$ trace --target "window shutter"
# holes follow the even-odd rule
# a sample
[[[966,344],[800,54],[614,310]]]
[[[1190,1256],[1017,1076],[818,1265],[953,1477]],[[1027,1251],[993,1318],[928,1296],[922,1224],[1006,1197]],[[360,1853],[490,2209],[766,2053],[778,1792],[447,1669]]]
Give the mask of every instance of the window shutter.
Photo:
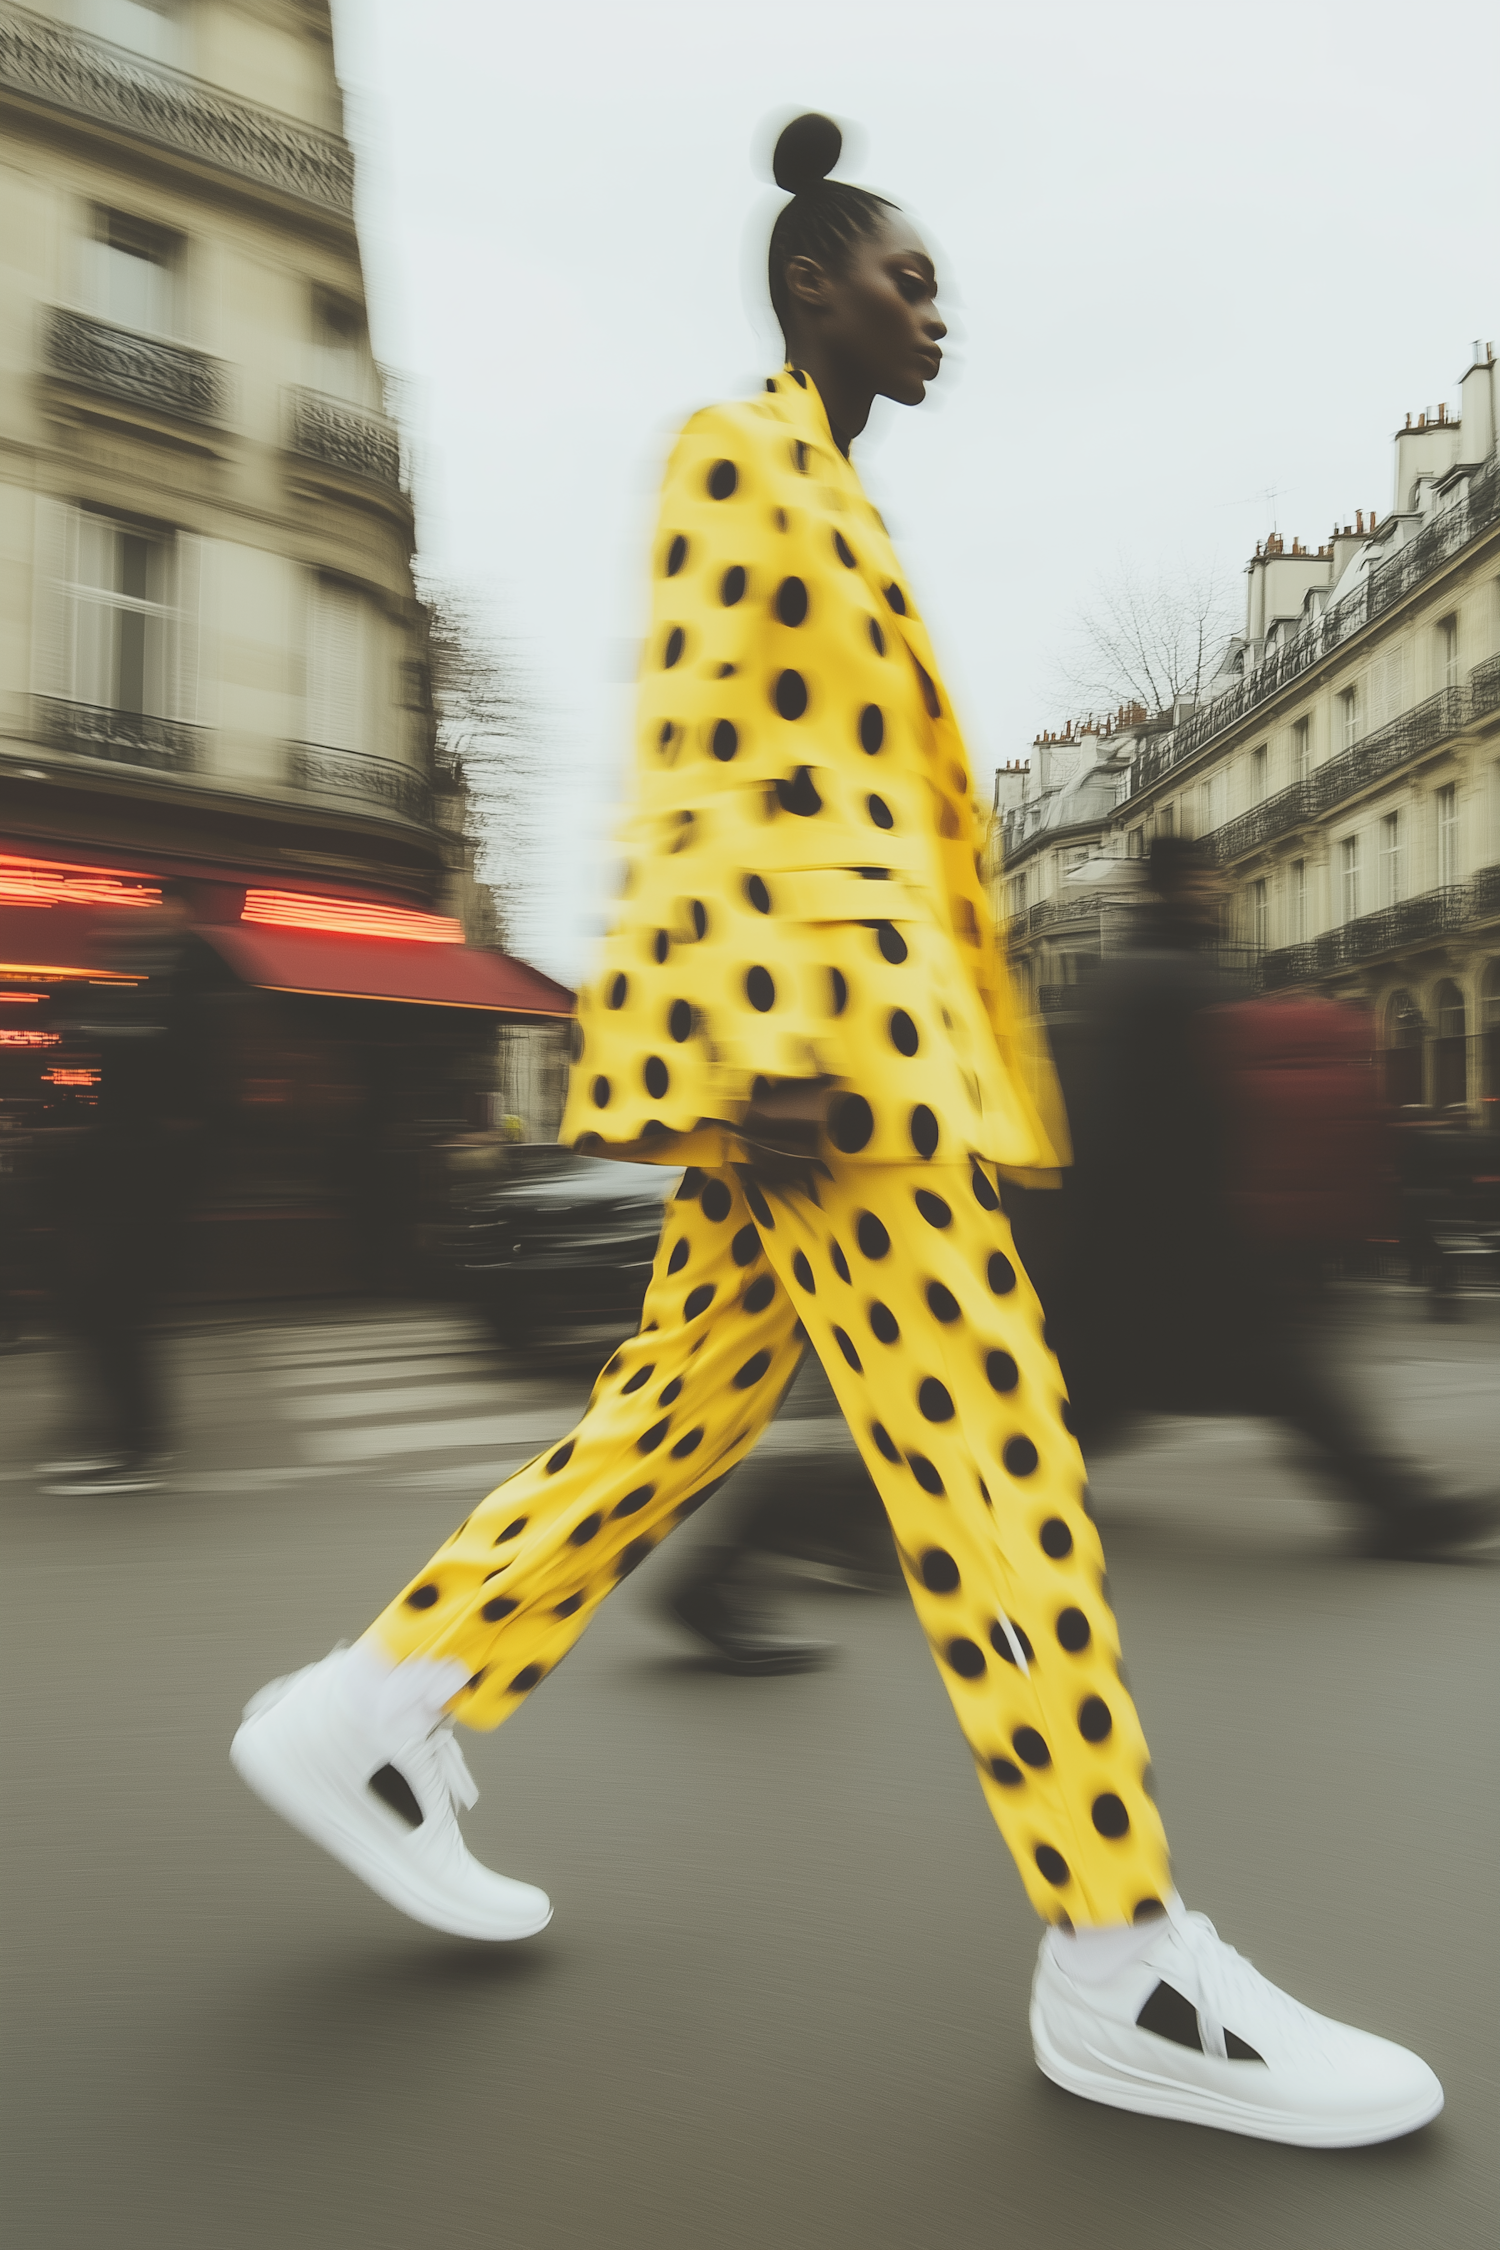
[[[334,579],[318,576],[313,581],[310,617],[306,740],[316,745],[352,751],[365,747],[362,736],[363,639],[363,602],[355,590]]]
[[[194,725],[203,723],[202,644],[209,543],[196,535],[179,533],[175,541],[176,604],[172,640],[172,716]]]
[[[69,700],[74,694],[76,604],[72,588],[76,582],[78,525],[77,512],[69,503],[41,494],[36,500],[33,590],[32,689],[36,695]]]

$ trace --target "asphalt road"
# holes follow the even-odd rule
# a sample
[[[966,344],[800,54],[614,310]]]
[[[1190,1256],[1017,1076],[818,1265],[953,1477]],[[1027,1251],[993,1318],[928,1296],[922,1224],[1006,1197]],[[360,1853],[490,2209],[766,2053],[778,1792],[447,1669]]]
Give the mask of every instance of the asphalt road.
[[[499,1736],[470,1740],[483,1798],[466,1825],[480,1852],[553,1893],[556,1920],[538,1941],[489,1951],[418,1931],[352,1883],[245,1794],[224,1755],[245,1694],[357,1630],[499,1472],[567,1422],[581,1370],[501,1367],[460,1318],[411,1306],[207,1317],[169,1343],[184,1427],[172,1488],[135,1502],[44,1499],[33,1472],[71,1424],[65,1356],[42,1337],[0,1360],[0,1515],[5,1531],[5,2239],[19,2250],[460,2250],[981,2250],[1190,2250],[1494,2250],[1497,2175],[1496,1632],[1500,1569],[1367,1566],[1341,1550],[1339,1522],[1264,1433],[1232,1424],[1160,1425],[1095,1473],[1113,1584],[1184,1891],[1249,1955],[1310,2002],[1417,2046],[1446,2082],[1447,2112],[1421,2136],[1378,2150],[1315,2155],[1127,2117],[1076,2102],[1035,2074],[1024,2021],[1036,1926],[987,1818],[936,1675],[905,1601],[797,1592],[796,1617],[840,1642],[841,1662],[824,1675],[743,1683],[696,1670],[656,1615],[664,1557],[634,1576],[556,1677]],[[1500,1303],[1439,1329],[1395,1294],[1346,1301],[1338,1315],[1390,1432],[1467,1485],[1495,1477]],[[840,1434],[813,1419],[774,1432],[786,1476],[810,1478]]]

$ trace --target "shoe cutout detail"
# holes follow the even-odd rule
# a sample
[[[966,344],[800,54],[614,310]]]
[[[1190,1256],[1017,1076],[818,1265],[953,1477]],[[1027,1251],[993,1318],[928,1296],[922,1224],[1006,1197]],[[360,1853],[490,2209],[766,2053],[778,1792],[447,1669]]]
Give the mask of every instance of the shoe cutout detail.
[[[1243,2060],[1256,2063],[1266,2067],[1264,2058],[1255,2049],[1233,2032],[1226,2028],[1224,2036],[1227,2057],[1231,2060]]]
[[[420,1828],[424,1822],[423,1811],[407,1779],[392,1765],[388,1763],[369,1776],[368,1787],[412,1829]]]
[[[1159,1982],[1146,2000],[1135,2019],[1138,2027],[1186,2048],[1204,2052],[1196,2009],[1183,1995],[1164,1982]]]

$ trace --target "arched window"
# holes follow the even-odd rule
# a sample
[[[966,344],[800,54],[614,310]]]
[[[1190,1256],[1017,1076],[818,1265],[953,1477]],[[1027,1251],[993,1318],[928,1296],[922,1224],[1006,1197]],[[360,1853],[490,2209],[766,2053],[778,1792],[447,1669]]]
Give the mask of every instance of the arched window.
[[[1482,1036],[1484,1081],[1482,1091],[1487,1105],[1500,1104],[1500,960],[1493,959],[1486,963],[1481,980],[1480,1025]]]
[[[1401,989],[1390,996],[1385,1012],[1383,1052],[1387,1101],[1396,1108],[1421,1106],[1423,1102],[1423,1050],[1426,1027],[1418,1005],[1409,990]]]
[[[1439,1111],[1465,1107],[1468,1099],[1466,1004],[1458,987],[1452,980],[1444,980],[1437,988],[1434,998],[1436,1022],[1434,1090],[1435,1105]]]

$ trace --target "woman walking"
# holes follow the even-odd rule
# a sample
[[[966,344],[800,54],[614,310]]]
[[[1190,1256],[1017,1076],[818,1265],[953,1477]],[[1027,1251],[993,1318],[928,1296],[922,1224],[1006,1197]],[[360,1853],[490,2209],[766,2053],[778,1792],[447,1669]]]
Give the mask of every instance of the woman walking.
[[[1311,2014],[1267,1984],[1176,1897],[1058,1370],[998,1202],[997,1177],[1054,1174],[1068,1153],[1049,1070],[1028,1051],[986,908],[965,750],[909,585],[848,457],[878,395],[914,407],[939,373],[943,335],[931,258],[892,204],[829,178],[841,144],[828,119],[803,117],[777,143],[776,180],[791,193],[770,240],[770,293],[786,337],[787,365],[755,400],[698,413],[671,455],[656,542],[625,888],[600,969],[582,1000],[564,1137],[581,1149],[688,1167],[663,1232],[639,1333],[604,1368],[579,1427],[491,1494],[353,1647],[261,1692],[235,1741],[235,1763],[252,1788],[382,1895],[421,1922],[481,1939],[521,1938],[549,1920],[547,1897],[480,1866],[464,1847],[452,1800],[474,1801],[451,1722],[493,1729],[556,1667],[607,1593],[747,1455],[811,1343],[887,1506],[916,1606],[997,1825],[1046,1924],[1031,2007],[1037,2061],[1060,2084],[1114,2105],[1320,2146],[1390,2138],[1437,2114],[1442,2089],[1415,2055]]]

